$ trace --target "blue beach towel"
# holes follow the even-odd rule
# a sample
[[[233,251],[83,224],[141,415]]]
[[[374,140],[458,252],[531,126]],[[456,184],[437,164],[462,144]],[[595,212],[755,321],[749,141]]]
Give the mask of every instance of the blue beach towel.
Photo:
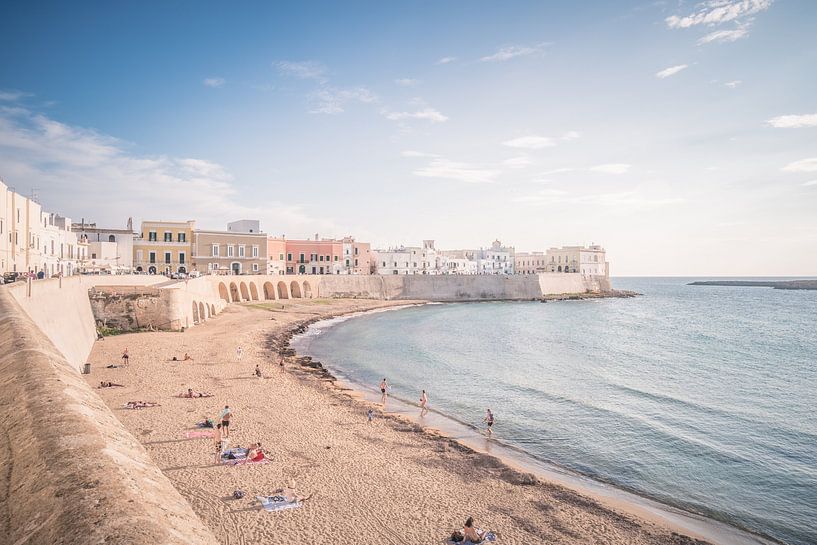
[[[302,506],[302,502],[291,502],[281,495],[276,495],[274,496],[256,496],[256,498],[261,504],[264,509],[269,512],[286,510],[289,509],[298,508]]]

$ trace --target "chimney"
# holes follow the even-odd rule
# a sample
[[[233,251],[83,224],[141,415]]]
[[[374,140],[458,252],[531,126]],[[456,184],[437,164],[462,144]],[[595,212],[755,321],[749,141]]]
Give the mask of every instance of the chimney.
[[[319,234],[317,233],[315,233],[315,241],[318,241],[319,237]]]

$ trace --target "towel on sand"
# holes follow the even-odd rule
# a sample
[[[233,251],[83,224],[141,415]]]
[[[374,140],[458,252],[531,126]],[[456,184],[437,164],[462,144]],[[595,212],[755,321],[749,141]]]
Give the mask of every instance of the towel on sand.
[[[222,452],[221,457],[223,462],[232,462],[236,460],[243,460],[247,457],[249,450],[245,448],[240,447],[236,447],[231,449],[227,449]]]
[[[489,531],[485,533],[483,540],[479,542],[480,544],[490,542],[495,542],[497,539],[497,535]],[[449,539],[445,543],[452,545],[474,545],[472,541],[468,540],[461,541],[459,542],[455,542]],[[481,534],[483,531],[480,529],[476,530]]]
[[[275,511],[279,511],[288,509],[297,508],[302,506],[302,502],[291,502],[281,495],[277,495],[273,496],[256,496],[256,498],[262,505],[265,510],[270,512]]]

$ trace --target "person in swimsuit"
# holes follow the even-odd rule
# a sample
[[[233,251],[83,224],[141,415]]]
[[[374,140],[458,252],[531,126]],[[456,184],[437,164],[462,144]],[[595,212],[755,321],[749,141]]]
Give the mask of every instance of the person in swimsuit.
[[[468,541],[475,544],[482,543],[484,539],[487,532],[478,532],[474,527],[474,523],[473,518],[469,516],[465,523],[463,530],[464,539]]]
[[[387,393],[387,389],[388,387],[386,378],[384,378],[380,384],[381,398],[381,404],[385,405],[386,403]]]
[[[230,421],[232,414],[229,406],[225,405],[225,407],[221,413],[221,425],[223,429],[223,434],[224,438],[229,437],[229,427]]]
[[[284,358],[284,356],[283,355],[279,355],[278,361],[279,369],[281,372],[285,371]]]
[[[240,362],[242,357],[243,351],[241,347],[239,345],[236,349],[236,356],[238,361]]]
[[[102,381],[100,384],[99,388],[120,387],[124,387],[124,385],[118,384],[115,383]]]
[[[261,443],[257,442],[249,451],[247,455],[247,461],[252,462],[259,462],[264,460],[266,456],[264,452],[261,447]]]
[[[492,436],[492,427],[494,423],[494,415],[489,407],[486,411],[486,415],[482,421],[487,424],[486,433],[488,436]]]
[[[185,353],[183,359],[183,361],[191,361],[194,359],[187,353]]]
[[[128,348],[125,348],[122,355],[122,359],[124,364],[128,364],[129,362],[129,357]]]
[[[221,430],[222,428],[221,424],[217,424],[213,437],[214,437],[215,453],[216,462],[218,463],[221,462],[222,450],[223,443]]]
[[[428,411],[427,405],[428,399],[427,393],[423,389],[420,398],[420,404],[421,408],[420,415],[422,417],[426,415]]]

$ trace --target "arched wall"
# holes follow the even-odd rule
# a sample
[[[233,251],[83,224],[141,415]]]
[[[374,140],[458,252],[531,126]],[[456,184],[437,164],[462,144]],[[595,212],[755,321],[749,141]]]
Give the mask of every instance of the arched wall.
[[[257,301],[259,298],[258,293],[258,289],[255,282],[251,282],[249,288],[250,288],[250,292],[251,300]]]
[[[263,291],[265,300],[275,300],[275,288],[271,282],[268,281],[263,284]]]
[[[277,287],[278,299],[289,299],[289,294],[287,284],[283,281],[278,281]]]
[[[297,281],[293,280],[290,284],[290,290],[292,298],[302,298],[300,285]]]

